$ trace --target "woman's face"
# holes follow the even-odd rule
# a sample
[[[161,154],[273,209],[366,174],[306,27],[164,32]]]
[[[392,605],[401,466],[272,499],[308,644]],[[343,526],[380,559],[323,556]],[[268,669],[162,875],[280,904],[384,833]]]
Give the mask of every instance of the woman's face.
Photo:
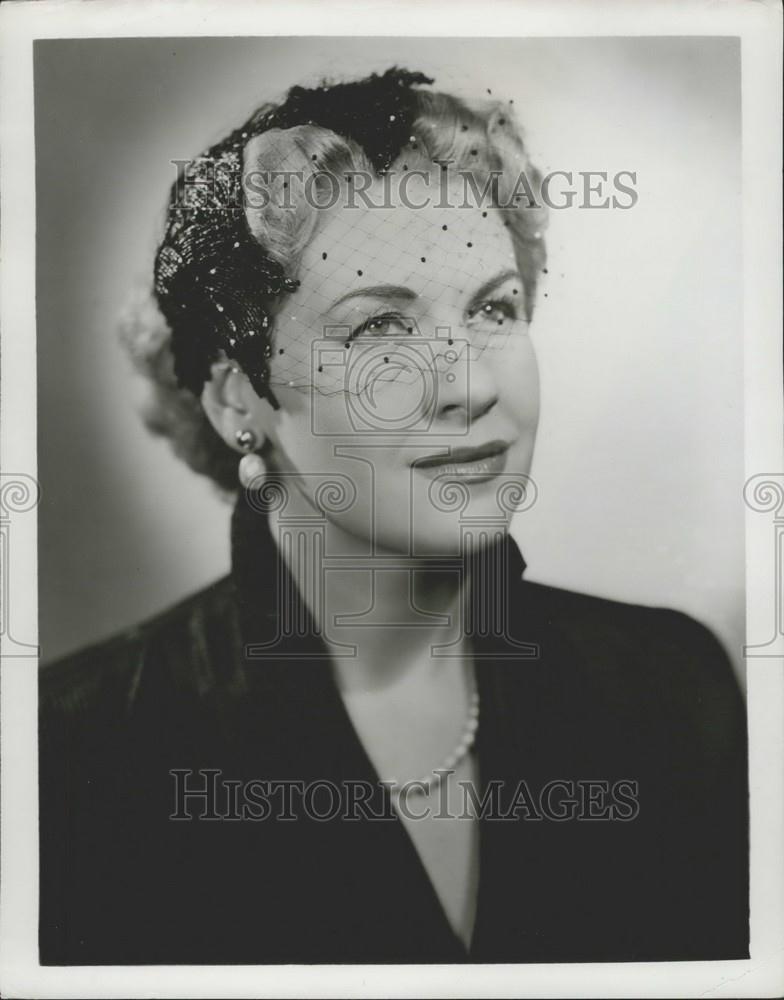
[[[456,554],[462,522],[507,529],[517,485],[530,470],[539,410],[538,372],[525,315],[524,293],[510,235],[499,213],[490,207],[462,207],[458,193],[440,208],[431,187],[410,183],[407,206],[395,201],[392,208],[338,206],[323,215],[301,259],[298,287],[276,318],[270,382],[281,408],[273,412],[266,401],[263,428],[272,439],[281,469],[296,470],[301,487],[312,496],[327,482],[339,481],[347,496],[347,509],[329,511],[328,517],[357,538],[372,540],[377,548],[415,554]]]

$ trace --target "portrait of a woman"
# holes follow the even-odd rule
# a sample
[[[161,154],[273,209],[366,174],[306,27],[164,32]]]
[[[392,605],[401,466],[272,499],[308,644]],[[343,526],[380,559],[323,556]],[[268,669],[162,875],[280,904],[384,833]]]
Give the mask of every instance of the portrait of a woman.
[[[683,612],[615,601],[530,582],[509,522],[536,498],[531,469],[540,414],[540,380],[531,335],[540,278],[546,271],[547,209],[513,101],[486,92],[464,100],[423,73],[395,66],[363,78],[291,88],[182,168],[170,196],[149,281],[151,298],[123,326],[123,343],[154,394],[147,421],[192,469],[213,481],[232,503],[231,574],[129,630],[42,668],[40,678],[41,961],[45,964],[521,963],[732,959],[748,956],[746,723],[742,694],[722,647],[710,630]]]

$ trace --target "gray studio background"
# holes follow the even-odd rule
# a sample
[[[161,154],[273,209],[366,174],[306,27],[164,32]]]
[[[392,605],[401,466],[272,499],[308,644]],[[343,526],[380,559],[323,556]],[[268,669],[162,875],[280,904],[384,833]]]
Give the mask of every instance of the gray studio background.
[[[149,616],[228,570],[228,508],[209,484],[176,461],[165,442],[149,437],[136,415],[142,392],[116,343],[116,316],[134,286],[148,278],[175,160],[193,156],[238,123],[258,104],[296,83],[313,83],[319,75],[351,76],[397,64],[431,73],[443,89],[513,98],[535,161],[544,170],[636,170],[639,201],[630,211],[553,211],[548,240],[550,259],[532,330],[542,376],[542,417],[534,469],[540,500],[514,527],[534,580],[625,600],[677,607],[714,628],[740,669],[744,627],[743,386],[741,259],[739,45],[735,38],[677,38],[485,40],[348,38],[54,40],[35,45],[37,254],[40,645],[46,661]]]

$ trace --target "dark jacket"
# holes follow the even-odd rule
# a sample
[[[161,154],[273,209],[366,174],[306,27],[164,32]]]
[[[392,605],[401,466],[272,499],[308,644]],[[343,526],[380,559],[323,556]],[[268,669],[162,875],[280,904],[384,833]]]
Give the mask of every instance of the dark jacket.
[[[477,745],[481,792],[500,788],[497,808],[480,821],[480,886],[471,952],[454,936],[409,836],[392,809],[341,702],[321,640],[309,619],[303,633],[285,637],[271,657],[247,656],[248,642],[271,642],[279,627],[278,594],[291,592],[265,521],[239,503],[233,522],[233,574],[145,624],[40,671],[41,960],[43,964],[517,962],[741,959],[748,956],[748,867],[745,709],[729,663],[710,632],[683,614],[594,598],[523,581],[523,560],[511,539],[491,549],[510,608],[510,635],[474,634],[481,707]],[[247,811],[247,797],[232,801],[228,782],[269,781],[366,781],[378,788],[369,808],[386,819],[314,820],[291,799],[294,821]],[[179,796],[215,781],[216,798]],[[312,799],[322,816],[330,801]]]

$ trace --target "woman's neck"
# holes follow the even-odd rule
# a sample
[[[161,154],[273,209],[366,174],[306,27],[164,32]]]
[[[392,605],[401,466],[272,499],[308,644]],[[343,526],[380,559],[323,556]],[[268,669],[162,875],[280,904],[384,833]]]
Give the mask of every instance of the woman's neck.
[[[411,671],[426,671],[435,675],[447,664],[464,655],[462,609],[466,580],[461,572],[426,557],[415,559],[376,547],[374,556],[369,556],[367,540],[357,538],[330,519],[319,523],[319,532],[298,531],[296,545],[289,543],[291,536],[277,511],[269,514],[270,531],[286,567],[332,655],[339,684],[345,690],[379,690],[404,681]]]

